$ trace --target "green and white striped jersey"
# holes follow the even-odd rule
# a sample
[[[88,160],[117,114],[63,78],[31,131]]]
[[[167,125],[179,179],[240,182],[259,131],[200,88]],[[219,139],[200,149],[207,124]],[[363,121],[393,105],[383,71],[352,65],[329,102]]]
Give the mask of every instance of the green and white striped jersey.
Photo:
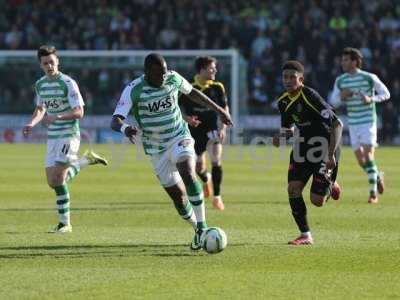
[[[347,109],[347,120],[349,126],[354,125],[376,123],[376,113],[375,102],[381,102],[390,98],[390,94],[387,88],[375,74],[357,69],[357,70],[354,74],[347,73],[343,74],[336,79],[333,91],[330,98],[330,103],[335,106],[340,102],[340,92],[344,89],[350,89],[353,93],[352,97],[345,100],[344,102]],[[368,104],[363,103],[361,96],[366,95],[372,97],[372,102]]]
[[[120,115],[126,118],[132,108],[134,117],[142,131],[142,142],[146,154],[151,155],[162,153],[179,138],[186,137],[191,137],[187,124],[183,119],[181,111],[178,104],[178,97],[179,93],[188,94],[192,91],[192,85],[178,73],[174,71],[168,71],[165,78],[164,83],[160,88],[150,86],[145,80],[143,75],[133,81],[125,87],[115,110],[114,115]]]
[[[54,79],[50,79],[46,76],[44,76],[35,83],[36,97],[36,102],[37,106],[45,106],[48,115],[55,115],[61,113],[71,112],[73,108],[80,106],[85,106],[77,84],[72,78],[62,73],[60,73],[58,77]],[[66,138],[80,135],[79,126],[79,119],[73,120],[57,120],[48,126],[48,139]]]

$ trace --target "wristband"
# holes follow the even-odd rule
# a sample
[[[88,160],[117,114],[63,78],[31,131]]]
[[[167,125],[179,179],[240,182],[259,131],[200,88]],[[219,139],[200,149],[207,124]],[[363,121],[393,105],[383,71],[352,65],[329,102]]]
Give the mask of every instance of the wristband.
[[[121,127],[120,131],[125,135],[126,135],[125,132],[126,128],[130,127],[130,125],[125,124],[124,123]]]

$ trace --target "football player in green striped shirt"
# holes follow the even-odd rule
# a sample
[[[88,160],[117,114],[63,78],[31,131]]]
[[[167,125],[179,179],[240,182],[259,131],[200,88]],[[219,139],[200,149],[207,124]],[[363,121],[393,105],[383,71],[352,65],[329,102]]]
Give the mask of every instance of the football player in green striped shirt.
[[[338,77],[336,79],[330,101],[334,105],[340,103],[344,103],[347,109],[347,118],[350,136],[351,144],[358,162],[367,174],[370,186],[370,190],[368,202],[372,204],[378,203],[378,191],[381,195],[384,190],[383,172],[379,172],[375,159],[375,149],[377,145],[377,120],[375,103],[384,101],[390,98],[390,94],[387,88],[375,74],[361,70],[362,60],[362,53],[357,49],[348,47],[343,50],[341,64],[342,68],[345,73]]]
[[[114,113],[111,124],[111,129],[121,132],[133,141],[140,131],[142,135],[142,141],[145,153],[150,156],[156,174],[161,184],[173,201],[177,211],[181,217],[192,225],[195,231],[194,237],[190,246],[193,251],[201,249],[201,235],[207,227],[202,186],[196,177],[195,166],[196,156],[194,148],[194,141],[190,134],[187,123],[183,118],[178,102],[179,92],[187,95],[189,99],[216,111],[225,125],[233,125],[229,113],[195,88],[177,72],[167,69],[166,61],[160,54],[152,53],[145,58],[144,67],[144,74],[127,85],[123,91]],[[123,123],[131,110],[139,128]]]
[[[75,177],[80,171],[84,167],[88,165],[99,164],[107,165],[107,160],[92,151],[87,151],[82,158],[78,159],[78,154],[80,142],[79,120],[84,116],[84,103],[78,87],[76,83],[73,79],[59,71],[59,60],[55,47],[44,45],[39,48],[37,55],[41,67],[45,75],[37,81],[35,85],[36,95],[36,106],[31,119],[23,128],[23,134],[26,138],[32,131],[32,128],[42,121],[43,124],[48,127],[47,153],[45,162],[47,181],[49,185],[56,192],[56,202],[59,218],[59,222],[57,226],[49,232],[56,233],[67,233],[72,231],[70,219],[70,197],[68,187],[68,181]]]

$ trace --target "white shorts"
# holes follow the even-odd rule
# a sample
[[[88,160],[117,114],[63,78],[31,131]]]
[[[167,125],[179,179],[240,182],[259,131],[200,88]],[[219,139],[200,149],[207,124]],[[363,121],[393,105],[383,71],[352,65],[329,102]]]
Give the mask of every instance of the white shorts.
[[[369,123],[371,124],[367,124],[353,125],[349,126],[349,130],[351,145],[354,151],[358,149],[362,146],[365,145],[369,145],[375,147],[378,145],[377,142],[377,127],[376,123]]]
[[[52,139],[48,139],[47,146],[47,153],[45,163],[46,168],[55,166],[57,164],[69,164],[78,159],[78,155],[80,143],[80,137],[69,137],[71,138]]]
[[[177,170],[176,165],[180,158],[187,156],[193,157],[195,160],[196,156],[194,146],[194,141],[192,138],[184,137],[181,139],[179,139],[175,142],[165,151],[160,154],[156,154],[151,156],[151,160],[156,174],[160,182],[163,187],[169,187],[174,185],[183,180]]]

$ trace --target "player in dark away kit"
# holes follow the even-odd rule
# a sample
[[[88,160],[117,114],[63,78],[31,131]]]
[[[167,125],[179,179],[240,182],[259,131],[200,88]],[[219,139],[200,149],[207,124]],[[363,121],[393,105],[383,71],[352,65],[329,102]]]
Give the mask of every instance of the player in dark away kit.
[[[330,196],[338,201],[341,190],[336,180],[338,170],[339,150],[343,124],[332,109],[315,90],[303,84],[304,78],[304,67],[299,61],[287,61],[283,66],[282,70],[283,82],[286,92],[278,98],[278,104],[281,117],[281,132],[273,137],[273,144],[277,147],[283,142],[294,135],[293,125],[297,126],[299,134],[295,137],[292,151],[290,155],[290,161],[288,173],[288,193],[292,214],[300,231],[300,236],[288,243],[294,245],[306,245],[313,244],[313,240],[308,223],[306,206],[302,194],[303,189],[311,176],[313,176],[310,195],[311,202],[318,207],[322,206]]]
[[[189,123],[189,127],[191,134],[195,141],[195,150],[197,155],[196,168],[196,172],[203,182],[203,189],[205,198],[211,196],[211,180],[213,188],[213,207],[222,211],[225,207],[221,195],[221,187],[223,172],[221,163],[222,151],[222,144],[226,135],[226,125],[220,122],[216,113],[189,100],[183,99],[186,95],[182,95],[180,101],[181,107],[185,117],[185,120]],[[201,91],[209,97],[216,103],[227,111],[229,111],[227,101],[224,85],[220,82],[214,80],[217,72],[217,61],[214,57],[206,56],[196,58],[195,65],[197,74],[193,78],[192,85]],[[205,152],[208,151],[212,166],[211,175],[207,170]]]

